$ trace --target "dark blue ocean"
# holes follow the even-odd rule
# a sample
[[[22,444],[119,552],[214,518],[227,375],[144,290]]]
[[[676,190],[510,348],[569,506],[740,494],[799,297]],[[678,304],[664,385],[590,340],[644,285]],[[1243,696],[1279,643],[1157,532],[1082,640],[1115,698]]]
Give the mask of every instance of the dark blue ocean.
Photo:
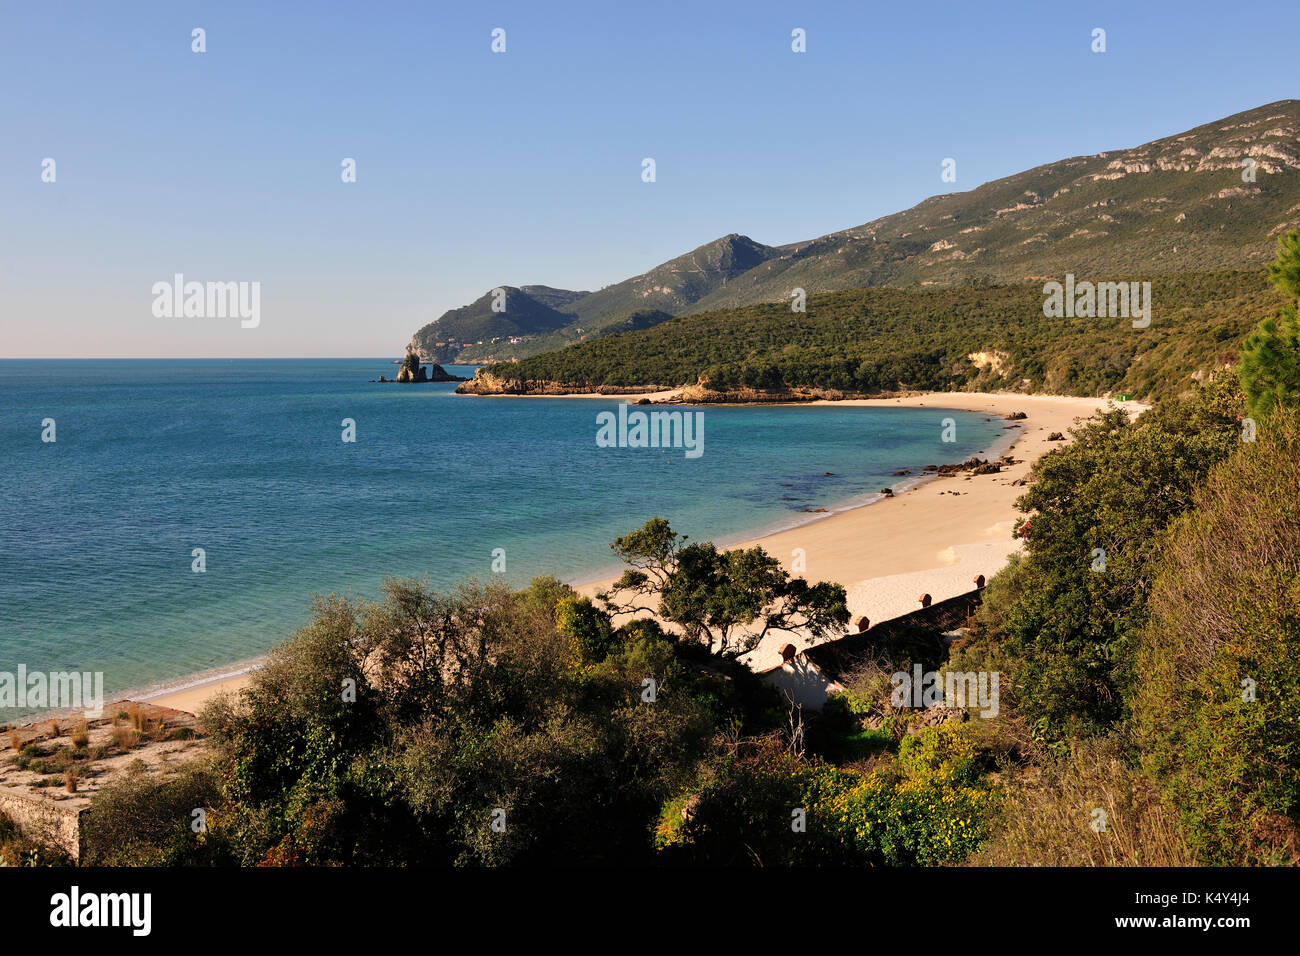
[[[597,448],[597,412],[617,409],[618,399],[483,398],[453,395],[454,385],[371,384],[396,369],[387,359],[348,360],[0,360],[0,670],[103,670],[108,694],[182,683],[200,672],[216,673],[261,654],[307,620],[313,593],[375,597],[385,576],[426,577],[435,587],[492,573],[493,549],[504,548],[507,579],[518,585],[543,572],[580,580],[613,569],[609,541],[658,514],[695,540],[732,541],[811,518],[805,509],[846,507],[874,497],[896,470],[959,460],[1001,442],[1004,423],[973,412],[847,407],[704,407],[704,454],[689,460],[680,449]],[[956,418],[956,443],[941,443],[942,418]],[[356,421],[356,442],[342,442],[342,420]],[[206,551],[206,572],[191,570],[196,547]],[[55,420],[56,442],[42,442],[44,419]]]

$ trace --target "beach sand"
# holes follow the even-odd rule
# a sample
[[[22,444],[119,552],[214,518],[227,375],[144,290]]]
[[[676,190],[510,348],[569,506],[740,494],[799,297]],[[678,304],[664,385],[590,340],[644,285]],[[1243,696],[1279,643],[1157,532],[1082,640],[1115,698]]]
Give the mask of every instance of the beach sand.
[[[252,673],[199,685],[153,698],[148,698],[148,702],[190,713],[197,714],[208,701],[220,694],[237,692],[251,683]]]
[[[760,545],[794,573],[813,581],[834,581],[846,587],[851,622],[865,615],[875,624],[919,608],[919,595],[929,593],[936,602],[972,589],[975,575],[991,578],[1020,546],[1011,534],[1018,513],[1013,503],[1025,489],[1012,483],[1027,476],[1035,459],[1064,442],[1048,442],[1049,434],[1060,431],[1069,439],[1068,428],[1112,403],[1104,399],[976,393],[937,393],[890,399],[815,403],[938,408],[982,412],[999,419],[1018,411],[1028,415],[1005,432],[1011,445],[995,448],[1018,462],[996,474],[973,476],[965,474],[927,479],[907,492],[856,508],[819,517],[804,524],[737,545],[745,547]],[[244,675],[158,697],[152,702],[194,713],[210,697],[246,686],[251,678]],[[759,670],[780,663],[780,647],[791,641],[786,634],[772,635],[744,659]],[[613,579],[582,584],[577,589],[588,596],[607,587]],[[1113,403],[1135,415],[1146,407],[1137,402]],[[809,641],[794,642],[801,651]]]

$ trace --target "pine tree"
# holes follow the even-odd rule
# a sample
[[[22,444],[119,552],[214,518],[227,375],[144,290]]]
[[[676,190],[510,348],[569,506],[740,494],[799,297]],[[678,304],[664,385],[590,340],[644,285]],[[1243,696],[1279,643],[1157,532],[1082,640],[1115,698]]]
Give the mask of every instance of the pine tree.
[[[1239,373],[1251,415],[1257,417],[1265,416],[1278,406],[1300,404],[1300,313],[1296,310],[1300,298],[1300,232],[1292,230],[1280,238],[1276,260],[1268,266],[1269,277],[1277,290],[1291,300],[1276,316],[1264,319],[1244,342]]]

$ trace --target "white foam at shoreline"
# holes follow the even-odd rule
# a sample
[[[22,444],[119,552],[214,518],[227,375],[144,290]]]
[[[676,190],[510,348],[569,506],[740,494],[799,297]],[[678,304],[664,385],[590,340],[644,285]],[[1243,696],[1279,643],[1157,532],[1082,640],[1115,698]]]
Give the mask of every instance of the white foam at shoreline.
[[[264,656],[233,664],[207,670],[136,689],[127,691],[120,695],[122,698],[146,702],[244,676],[261,666],[267,658]]]

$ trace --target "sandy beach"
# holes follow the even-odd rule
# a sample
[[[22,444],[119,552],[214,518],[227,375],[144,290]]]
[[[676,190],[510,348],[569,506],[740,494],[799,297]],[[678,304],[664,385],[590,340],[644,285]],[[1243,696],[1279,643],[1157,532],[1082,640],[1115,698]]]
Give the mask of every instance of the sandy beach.
[[[1028,418],[1007,424],[1007,442],[994,450],[1013,456],[1017,463],[996,474],[973,476],[962,474],[927,479],[906,492],[867,505],[819,517],[799,526],[745,542],[740,546],[760,545],[792,571],[813,581],[832,581],[845,585],[852,622],[866,615],[874,624],[916,609],[923,592],[938,601],[969,590],[976,575],[993,576],[1020,545],[1011,535],[1018,513],[1014,503],[1025,488],[1014,483],[1027,476],[1035,459],[1064,442],[1047,440],[1054,431],[1068,435],[1071,426],[1113,403],[1105,399],[977,393],[936,393],[889,399],[820,403],[935,408],[974,411],[999,419],[1023,411]],[[195,713],[210,697],[248,685],[248,674],[151,698],[154,703]],[[786,635],[773,635],[745,658],[757,670],[779,663],[779,648],[790,640]],[[608,586],[612,579],[581,584],[579,591],[591,595]],[[1136,415],[1146,407],[1133,401],[1114,404]]]

